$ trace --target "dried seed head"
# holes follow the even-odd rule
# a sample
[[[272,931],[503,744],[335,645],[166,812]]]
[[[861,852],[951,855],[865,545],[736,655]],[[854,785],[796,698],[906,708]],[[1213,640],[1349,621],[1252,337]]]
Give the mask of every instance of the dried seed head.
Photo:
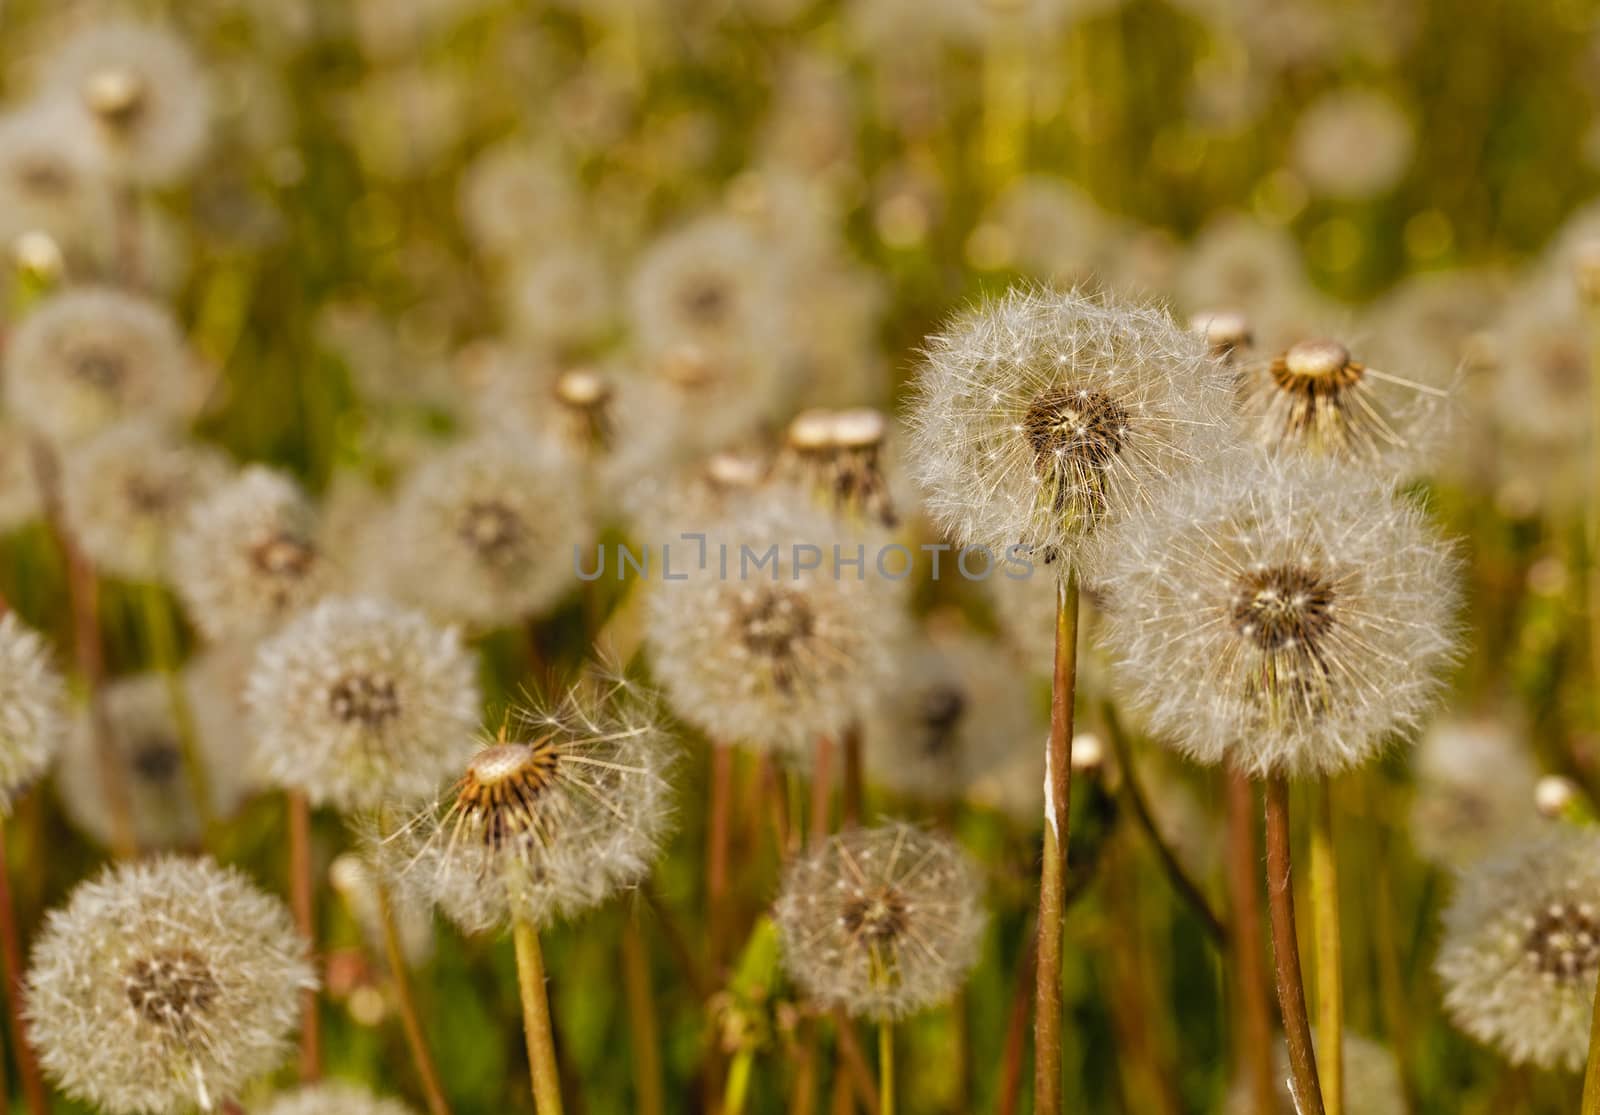
[[[1600,843],[1591,831],[1571,829],[1514,845],[1496,858],[1468,868],[1444,917],[1444,935],[1434,967],[1444,987],[1444,1006],[1454,1023],[1477,1040],[1493,1046],[1512,1063],[1577,1070],[1584,1064],[1600,950]]]
[[[671,815],[669,774],[676,748],[662,725],[655,699],[639,687],[614,676],[590,675],[551,708],[517,710],[493,739],[456,770],[464,772],[441,801],[384,843],[379,852],[406,892],[429,900],[469,933],[504,927],[514,918],[542,926],[581,913],[646,877],[667,833]]]
[[[464,226],[476,244],[492,256],[514,259],[559,242],[584,223],[583,203],[574,172],[551,151],[532,148],[519,140],[491,146],[471,162],[462,178],[458,203]]]
[[[167,185],[186,177],[203,155],[208,141],[212,106],[208,81],[195,62],[186,44],[165,27],[118,20],[103,20],[76,31],[46,64],[45,87],[75,104],[97,124],[106,163],[118,177],[144,185]]]
[[[1239,351],[1251,347],[1253,340],[1249,320],[1244,314],[1234,311],[1221,310],[1198,313],[1190,316],[1189,328],[1206,340],[1213,356],[1230,363]]]
[[[509,279],[508,299],[511,322],[518,334],[538,344],[560,351],[571,351],[603,339],[614,324],[617,312],[616,282],[606,259],[595,244],[569,241],[545,249],[525,259]]]
[[[787,971],[809,996],[825,1006],[840,1006],[853,1015],[880,1018],[902,1017],[942,1002],[954,994],[973,968],[987,919],[982,902],[982,886],[976,868],[954,842],[901,823],[840,833],[789,866],[775,910]]]
[[[1448,719],[1436,724],[1424,735],[1416,757],[1417,791],[1411,808],[1410,825],[1414,844],[1425,859],[1444,865],[1468,865],[1510,843],[1533,834],[1539,821],[1534,802],[1537,772],[1522,738],[1507,721],[1481,716],[1471,720]]]
[[[590,531],[570,459],[545,442],[494,435],[471,441],[425,461],[405,482],[397,497],[389,534],[395,554],[390,572],[391,591],[442,619],[488,629],[514,623],[551,605],[574,581],[572,552],[587,541]]]
[[[165,858],[112,868],[76,889],[65,907],[52,912],[34,948],[27,980],[27,1010],[31,1035],[43,1066],[66,1094],[117,1115],[138,1115],[214,1108],[250,1081],[274,1069],[288,1053],[301,990],[316,983],[287,909],[236,872],[206,861]]]
[[[181,440],[156,425],[143,422],[125,423],[63,454],[61,482],[62,510],[66,525],[89,558],[103,571],[131,581],[156,582],[167,578],[167,544],[173,531],[185,523],[192,508],[225,483],[230,471],[225,458],[216,451]]]
[[[319,596],[333,578],[318,541],[314,510],[290,477],[253,464],[195,506],[183,528],[172,538],[172,580],[195,625],[210,639],[259,636]]]
[[[245,693],[256,741],[256,764],[272,782],[305,791],[314,803],[327,803],[345,811],[363,810],[425,796],[470,753],[480,707],[474,660],[454,629],[438,629],[422,615],[372,599],[332,597],[300,616],[260,647]]]
[[[1415,463],[1437,439],[1447,393],[1443,388],[1395,376],[1357,361],[1342,342],[1325,338],[1298,341],[1271,361],[1246,368],[1243,405],[1250,436],[1266,448],[1325,455],[1372,464]]]
[[[1207,356],[1202,341],[1177,327],[1160,311],[1041,290],[1016,290],[980,308],[930,340],[911,419],[910,453],[934,518],[960,545],[985,545],[998,554],[1019,543],[1069,566],[1080,561],[1085,540],[1105,523],[1151,503],[1160,487],[1192,465],[1213,458],[1227,442],[1232,376]]]
[[[106,688],[104,698],[117,774],[128,797],[136,842],[143,849],[173,849],[196,845],[205,835],[193,797],[193,783],[185,769],[184,746],[168,680],[157,673],[120,678]],[[204,767],[213,817],[230,817],[256,785],[246,771],[248,750],[239,740],[244,651],[223,646],[192,662],[177,678],[193,722],[195,754]],[[97,732],[88,709],[79,710],[64,744],[54,784],[65,812],[74,825],[105,847],[114,845],[113,815],[104,786],[104,769]]]
[[[891,528],[897,523],[885,468],[885,446],[888,424],[884,414],[871,408],[856,408],[839,411],[815,409],[802,412],[788,426],[784,451],[778,459],[778,475],[816,495],[835,512],[849,520],[864,521]]]
[[[1590,431],[1591,341],[1589,326],[1575,292],[1563,277],[1546,277],[1531,282],[1511,298],[1495,329],[1500,362],[1490,413],[1498,427],[1515,439],[1537,446],[1567,449],[1581,444]]]
[[[187,419],[197,403],[195,370],[175,322],[167,311],[142,297],[108,289],[78,287],[50,296],[20,322],[6,350],[4,383],[6,404],[18,421],[40,435],[61,443],[81,440],[129,417],[142,416],[158,421]]]
[[[66,689],[50,658],[49,649],[42,637],[19,621],[13,613],[0,614],[0,814],[8,814],[12,802],[46,771],[59,749],[66,720]]]
[[[0,114],[0,242],[17,250],[25,236],[42,236],[51,243],[82,245],[90,229],[103,227],[110,199],[98,172],[98,147],[94,132],[75,111],[50,99]]]
[[[401,1101],[374,1095],[363,1088],[349,1083],[331,1082],[301,1088],[296,1091],[273,1097],[261,1111],[261,1115],[414,1115],[413,1110]]]
[[[1547,775],[1539,778],[1535,787],[1534,798],[1535,806],[1540,815],[1549,819],[1558,819],[1564,816],[1573,803],[1578,799],[1580,792],[1576,785],[1571,779],[1557,775]]]
[[[1114,658],[1117,685],[1154,731],[1200,762],[1215,763],[1227,755],[1252,773],[1327,774],[1366,762],[1396,733],[1417,730],[1439,691],[1439,673],[1456,646],[1454,560],[1411,505],[1387,493],[1382,481],[1332,461],[1276,459],[1240,452],[1184,483],[1156,513],[1129,521],[1108,537],[1098,594],[1105,610],[1104,642]]]
[[[647,634],[656,673],[678,713],[715,739],[746,746],[805,754],[819,734],[836,737],[858,716],[868,711],[890,669],[889,652],[904,620],[897,586],[876,574],[871,540],[841,537],[837,524],[796,497],[775,491],[758,505],[754,502],[708,528],[707,565],[688,570],[688,580],[658,583],[648,603]],[[858,544],[866,548],[863,569],[835,567],[834,545],[851,558]],[[814,547],[820,565],[802,569],[810,552],[795,547]],[[718,546],[726,545],[727,567],[723,569]]]

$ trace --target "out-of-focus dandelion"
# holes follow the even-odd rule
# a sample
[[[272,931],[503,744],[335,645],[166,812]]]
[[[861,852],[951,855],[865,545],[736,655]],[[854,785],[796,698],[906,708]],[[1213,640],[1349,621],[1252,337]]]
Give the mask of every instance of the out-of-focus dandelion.
[[[888,419],[880,412],[868,407],[839,411],[807,410],[798,415],[788,426],[784,449],[778,460],[779,475],[815,494],[826,506],[849,521],[864,521],[890,528],[897,524],[888,474]]]
[[[102,141],[103,161],[116,178],[140,185],[168,185],[186,176],[204,153],[209,136],[211,109],[210,85],[185,44],[170,30],[162,26],[113,19],[100,21],[76,30],[47,63],[43,86],[50,95],[78,105],[93,120]]]
[[[999,809],[1026,822],[1037,823],[1041,803],[1036,750],[1046,728],[1034,709],[1027,677],[1000,643],[944,625],[930,624],[896,655],[897,669],[865,723],[865,766],[871,780],[894,792],[930,802],[972,801]]]
[[[1589,433],[1591,387],[1590,362],[1592,341],[1581,305],[1568,276],[1553,276],[1530,282],[1513,295],[1493,329],[1499,361],[1491,413],[1502,430],[1512,437],[1540,445],[1570,448],[1581,445]]]
[[[703,568],[689,568],[687,580],[659,583],[648,600],[648,637],[655,672],[678,713],[719,742],[803,755],[818,737],[839,738],[852,721],[869,710],[891,668],[889,655],[901,623],[900,595],[891,581],[876,572],[874,547],[867,539],[843,537],[836,522],[806,506],[803,497],[774,493],[707,527],[707,560]],[[839,556],[853,558],[859,545],[865,553],[865,564],[849,571],[835,564]],[[675,548],[681,560],[693,552]]]
[[[603,339],[616,314],[615,283],[606,260],[595,244],[578,242],[550,247],[522,263],[507,280],[506,300],[508,317],[515,332],[535,343],[559,351],[575,350]]]
[[[506,626],[549,607],[575,580],[573,553],[588,541],[591,532],[581,500],[574,499],[575,479],[571,460],[546,442],[491,435],[457,446],[420,465],[398,491],[388,535],[394,552],[388,579],[390,591],[444,619],[487,628]]]
[[[427,897],[470,933],[508,925],[514,934],[533,1087],[540,1113],[560,1112],[560,1093],[538,933],[559,917],[577,915],[645,877],[658,853],[670,819],[668,772],[675,754],[651,695],[621,678],[591,674],[549,708],[524,710],[509,717],[493,741],[473,756],[448,796],[392,837],[383,850],[405,888]]]
[[[1536,770],[1513,727],[1499,718],[1481,717],[1470,720],[1447,720],[1433,726],[1422,738],[1416,761],[1418,785],[1410,816],[1411,836],[1421,856],[1441,864],[1466,865],[1529,834],[1539,820],[1535,804]]]
[[[210,639],[260,636],[321,594],[333,578],[319,545],[314,508],[292,479],[265,466],[251,465],[196,506],[171,543],[171,579],[195,626]]]
[[[227,817],[237,809],[252,785],[246,771],[248,751],[241,743],[238,730],[239,710],[219,686],[228,667],[221,661],[238,653],[229,649],[216,649],[184,670],[178,681],[192,722],[192,754],[188,754],[167,679],[155,673],[122,678],[107,687],[104,698],[117,776],[129,800],[135,836],[140,848],[169,849],[195,845],[206,836],[201,816]],[[106,769],[91,713],[81,710],[63,747],[55,785],[68,819],[102,845],[113,846],[116,837],[103,783]],[[211,800],[203,811],[194,800],[195,780],[185,777],[185,763],[203,763],[205,784]]]
[[[259,769],[275,784],[304,791],[314,804],[328,804],[346,812],[373,809],[423,797],[469,753],[480,705],[474,660],[455,630],[437,628],[420,614],[367,598],[332,597],[321,602],[260,646],[246,689]]]
[[[1408,1110],[1398,1060],[1393,1050],[1366,1036],[1347,1030],[1343,1037],[1347,1081],[1346,1086],[1348,1110],[1365,1115],[1404,1115]],[[1290,1070],[1287,1048],[1279,1041],[1273,1055],[1277,1105],[1271,1115],[1293,1115],[1296,1109],[1290,1088]],[[1241,1083],[1231,1091],[1228,1110],[1231,1115],[1265,1115],[1253,1105],[1253,1099]]]
[[[87,228],[103,228],[110,199],[99,173],[95,135],[81,118],[56,100],[34,102],[0,115],[0,244],[9,249],[25,234],[43,232],[57,242],[83,247]]]
[[[165,858],[112,868],[76,889],[65,907],[52,912],[34,948],[26,982],[31,1033],[45,1068],[68,1095],[118,1115],[133,1115],[217,1109],[247,1083],[277,1067],[287,1054],[300,990],[316,983],[286,909],[239,874],[206,861]]]
[[[0,415],[0,534],[8,533],[37,519],[44,511],[33,454],[25,431],[4,417]]]
[[[51,296],[23,318],[10,338],[5,357],[5,402],[13,418],[36,433],[57,442],[72,442],[96,433],[125,418],[141,416],[156,420],[184,420],[199,403],[197,372],[174,320],[165,309],[141,297],[109,288],[77,287]]]
[[[7,611],[0,615],[0,811],[8,812],[12,803],[41,776],[54,758],[60,746],[66,721],[64,684],[51,659],[44,639]]]
[[[412,1109],[401,1101],[377,1096],[364,1088],[349,1083],[333,1082],[301,1088],[297,1091],[276,1096],[260,1109],[260,1115],[413,1115]]]
[[[174,529],[185,523],[192,507],[225,482],[230,469],[224,457],[214,450],[184,442],[152,423],[127,422],[64,453],[62,463],[61,494],[64,523],[89,559],[103,571],[136,582],[160,582],[167,577],[167,543]]]
[[[515,260],[526,252],[537,251],[571,234],[572,228],[582,226],[582,202],[573,171],[552,152],[533,147],[521,141],[510,141],[482,151],[469,165],[462,179],[458,206],[463,223],[472,239],[489,254]]]
[[[1492,1046],[1512,1063],[1575,1070],[1584,1065],[1600,952],[1600,847],[1593,832],[1575,829],[1512,845],[1493,859],[1466,870],[1457,894],[1444,914],[1444,935],[1434,967],[1444,988],[1444,1007],[1456,1025],[1478,1040]]]
[[[1367,199],[1394,187],[1409,167],[1414,145],[1414,129],[1405,114],[1387,95],[1372,89],[1348,88],[1327,93],[1305,109],[1297,123],[1293,140],[1294,165],[1315,194],[1338,199]]]

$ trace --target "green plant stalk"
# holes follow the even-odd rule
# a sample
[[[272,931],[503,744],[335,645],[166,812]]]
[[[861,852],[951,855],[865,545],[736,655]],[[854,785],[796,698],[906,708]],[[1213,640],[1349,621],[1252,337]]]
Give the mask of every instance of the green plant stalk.
[[[554,1045],[553,1028],[546,986],[546,973],[537,929],[521,917],[513,917],[513,931],[526,1044],[530,1065],[531,1083],[538,1115],[561,1115],[563,1109],[558,1064]]]
[[[1045,763],[1045,819],[1037,935],[1038,962],[1035,991],[1035,1115],[1060,1115],[1062,1100],[1062,1003],[1061,978],[1066,868],[1070,804],[1070,777],[1079,600],[1077,580],[1070,574],[1058,583],[1050,732]]]
[[[376,885],[386,953],[404,1032],[421,1085],[430,1115],[451,1115],[451,1110],[444,1094],[438,1073],[421,1024],[392,902],[387,884],[380,880]]]
[[[1312,786],[1313,803],[1310,848],[1311,858],[1310,870],[1317,979],[1318,1066],[1326,1115],[1343,1115],[1343,1069],[1342,1044],[1344,1017],[1338,876],[1334,837],[1332,790],[1329,779],[1323,777]]]
[[[1589,309],[1590,328],[1594,350],[1591,359],[1591,486],[1587,508],[1588,577],[1587,581],[1591,682],[1600,682],[1600,385],[1595,385],[1594,372],[1600,369],[1600,310],[1592,305]],[[1591,1029],[1581,1104],[1582,1115],[1600,1115],[1600,990],[1597,990]]]
[[[172,611],[159,586],[154,583],[142,586],[138,594],[142,620],[153,664],[163,680],[176,729],[177,740],[195,811],[205,846],[213,850],[216,846],[217,825],[209,776],[200,750],[193,710],[183,683],[179,660],[178,637]]]
[[[723,1099],[722,1115],[741,1115],[744,1109],[748,1093],[753,1065],[753,1053],[748,1050],[741,1050],[732,1059],[726,1080]]]
[[[1293,1084],[1300,1115],[1326,1115],[1317,1074],[1317,1065],[1304,991],[1296,932],[1290,842],[1288,784],[1282,776],[1273,775],[1265,780],[1267,886],[1277,989]]]
[[[665,1109],[659,1036],[650,971],[648,950],[636,911],[629,911],[622,930],[622,959],[634,1071],[636,1112],[640,1115],[662,1115]]]
[[[26,1022],[23,1012],[23,959],[11,885],[5,825],[0,822],[0,954],[4,958],[5,1000],[7,1018],[24,1098],[29,1115],[49,1115],[50,1106],[33,1050],[28,1040]]]
[[[1600,989],[1598,989],[1593,1010],[1587,1061],[1581,1100],[1581,1115],[1600,1115]]]
[[[893,1029],[892,1021],[885,1019],[878,1023],[879,1069],[879,1115],[895,1115],[896,1093]]]

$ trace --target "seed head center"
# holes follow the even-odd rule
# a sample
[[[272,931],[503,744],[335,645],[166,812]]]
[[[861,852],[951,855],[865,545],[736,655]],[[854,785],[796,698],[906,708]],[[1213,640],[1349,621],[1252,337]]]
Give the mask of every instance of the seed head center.
[[[1298,646],[1312,648],[1333,624],[1334,590],[1317,571],[1301,566],[1277,566],[1253,570],[1239,578],[1231,606],[1231,618],[1236,632],[1265,652],[1275,652]]]
[[[968,700],[962,689],[954,684],[939,684],[930,688],[922,695],[919,713],[924,732],[924,751],[930,755],[939,755],[948,751],[967,708]]]
[[[378,728],[397,717],[402,709],[395,681],[386,675],[374,673],[351,673],[343,676],[330,687],[328,700],[330,712],[338,721],[349,724],[359,724],[372,729]]]
[[[168,1032],[181,1034],[195,1027],[217,1001],[220,990],[216,977],[204,959],[190,949],[168,949],[137,958],[125,970],[123,978],[124,992],[129,1003],[143,1020]]]
[[[893,887],[883,886],[872,890],[855,893],[845,902],[841,916],[842,924],[850,935],[867,946],[887,944],[902,936],[907,928],[909,912],[902,894]]]
[[[1558,980],[1593,982],[1595,970],[1600,969],[1600,912],[1587,903],[1558,899],[1526,919],[1524,947],[1529,959],[1542,974]]]
[[[549,824],[540,814],[538,802],[558,779],[560,760],[553,736],[527,743],[501,743],[484,748],[472,759],[458,792],[456,809],[489,848],[497,850],[530,834],[541,834]]]
[[[522,517],[500,500],[475,500],[468,505],[462,517],[458,530],[459,536],[486,563],[497,566],[505,566],[515,561],[521,550],[526,533]]]
[[[1104,393],[1087,389],[1056,388],[1035,398],[1024,418],[1024,430],[1041,469],[1052,471],[1074,466],[1105,469],[1122,450],[1128,437],[1129,414],[1125,407]]]

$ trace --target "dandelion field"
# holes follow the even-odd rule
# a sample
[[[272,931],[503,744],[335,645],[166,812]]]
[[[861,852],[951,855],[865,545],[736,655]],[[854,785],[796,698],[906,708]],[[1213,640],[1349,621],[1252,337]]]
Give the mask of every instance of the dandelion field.
[[[0,0],[0,1086],[13,1113],[340,1115],[768,1113],[1262,1115],[1600,1115],[1600,821],[1600,394],[1600,42],[1590,4],[1425,0],[349,0]]]

